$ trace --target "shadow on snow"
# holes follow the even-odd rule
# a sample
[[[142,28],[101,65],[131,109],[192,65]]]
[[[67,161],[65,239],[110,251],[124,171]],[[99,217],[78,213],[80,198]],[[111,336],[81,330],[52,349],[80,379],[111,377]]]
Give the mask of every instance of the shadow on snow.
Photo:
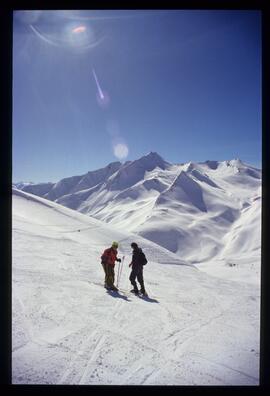
[[[138,297],[148,302],[155,303],[159,303],[159,301],[155,299],[151,298],[148,296],[140,296]]]
[[[129,296],[124,295],[120,292],[111,290],[107,290],[107,294],[108,294],[115,298],[120,298],[124,300],[130,302],[131,300],[127,297]],[[159,301],[155,299],[151,298],[148,296],[139,295],[137,297],[148,302],[155,303],[159,303]]]
[[[124,300],[129,302],[130,301],[127,296],[124,295],[119,293],[119,292],[111,290],[107,290],[107,294],[111,295],[111,296],[116,298],[120,298]]]

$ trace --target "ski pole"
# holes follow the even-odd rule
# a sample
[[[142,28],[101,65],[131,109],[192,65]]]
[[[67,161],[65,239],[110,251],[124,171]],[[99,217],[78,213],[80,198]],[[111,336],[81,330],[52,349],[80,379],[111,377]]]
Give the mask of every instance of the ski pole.
[[[119,278],[118,282],[120,282],[121,273],[122,273],[123,264],[125,257],[124,255],[121,262],[120,272],[119,274]],[[118,285],[117,286],[118,288]]]
[[[120,264],[118,265],[117,276],[117,286],[118,288],[119,278],[120,268]]]

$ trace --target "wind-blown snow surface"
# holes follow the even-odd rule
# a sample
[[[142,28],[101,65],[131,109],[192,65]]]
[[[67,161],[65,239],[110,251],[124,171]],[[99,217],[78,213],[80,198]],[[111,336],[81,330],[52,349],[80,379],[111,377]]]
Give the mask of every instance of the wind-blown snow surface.
[[[152,152],[135,161],[129,161],[124,164],[117,162],[110,164],[105,168],[84,175],[64,179],[55,184],[50,183],[22,186],[23,190],[55,201],[65,206],[108,223],[124,231],[133,232],[169,250],[190,263],[199,265],[201,269],[222,277],[259,283],[260,275],[261,241],[261,171],[237,159],[229,161],[207,161],[203,163],[192,163],[173,165],[165,161],[156,153]]]
[[[12,324],[12,383],[17,384],[80,384],[207,385],[257,385],[259,381],[259,287],[248,283],[224,280],[213,277],[184,262],[175,255],[153,243],[128,233],[123,233],[99,221],[57,204],[14,189],[13,200]],[[118,240],[120,244],[119,255],[125,254],[120,284],[120,289],[129,290],[130,242],[134,240],[142,246],[149,260],[144,270],[145,282],[150,298],[146,300],[127,293],[119,297],[108,294],[102,286],[104,276],[99,258],[102,251],[111,244],[112,240]]]

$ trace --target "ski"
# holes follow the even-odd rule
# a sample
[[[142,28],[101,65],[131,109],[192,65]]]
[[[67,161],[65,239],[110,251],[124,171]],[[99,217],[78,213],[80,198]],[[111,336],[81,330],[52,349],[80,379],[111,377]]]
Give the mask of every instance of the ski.
[[[130,297],[133,295],[139,298],[144,299],[150,301],[158,301],[151,298],[149,296],[146,292],[145,294],[138,292],[140,293],[136,294],[133,292],[132,291],[120,288],[118,290],[108,289],[105,286],[104,288],[104,284],[97,282],[92,282],[92,283],[101,287],[109,294],[117,296],[118,295],[119,297],[126,298]]]
[[[107,294],[111,295],[111,296],[123,299],[127,301],[129,301],[128,299],[130,296],[123,291],[121,290],[116,290],[108,289],[106,290]]]
[[[144,297],[148,298],[149,297],[147,293],[139,293],[139,297]]]
[[[130,295],[134,295],[138,297],[147,297],[145,298],[149,297],[147,293],[142,293],[139,291],[138,293],[132,292],[134,291],[129,291],[125,290],[125,292],[129,293]]]

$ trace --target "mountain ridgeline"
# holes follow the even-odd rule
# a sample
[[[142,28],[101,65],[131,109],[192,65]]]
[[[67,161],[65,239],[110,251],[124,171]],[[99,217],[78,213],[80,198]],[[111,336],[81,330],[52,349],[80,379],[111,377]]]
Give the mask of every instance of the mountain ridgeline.
[[[258,261],[260,253],[261,170],[235,159],[228,161],[208,161],[200,163],[171,164],[163,159],[159,154],[152,152],[136,161],[116,162],[111,163],[104,168],[89,172],[81,176],[75,176],[63,179],[56,183],[47,183],[33,184],[15,183],[15,187],[24,191],[50,200],[118,227],[123,230],[136,233],[160,245],[193,263],[211,261],[213,258],[227,262],[243,258],[243,254]],[[226,241],[230,241],[229,249]]]

